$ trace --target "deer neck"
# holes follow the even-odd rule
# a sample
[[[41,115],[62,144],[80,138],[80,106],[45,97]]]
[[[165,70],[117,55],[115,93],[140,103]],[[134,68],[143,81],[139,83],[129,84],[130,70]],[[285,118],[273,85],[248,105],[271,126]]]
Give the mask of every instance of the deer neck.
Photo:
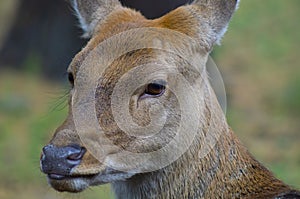
[[[220,108],[211,110],[208,105],[206,114],[215,112],[214,116],[210,115],[210,117],[217,117],[215,123],[211,124],[209,128],[203,128],[199,129],[200,134],[213,135],[210,139],[211,143],[207,149],[201,149],[201,143],[204,143],[202,136],[197,137],[187,152],[186,152],[176,161],[170,165],[155,172],[139,174],[125,181],[112,183],[112,187],[117,199],[166,199],[179,198],[183,199],[210,198],[255,198],[274,197],[279,192],[289,191],[289,187],[278,180],[264,167],[260,163],[254,159],[244,146],[240,143],[226,123],[225,118]],[[250,193],[256,193],[259,195],[250,195]],[[221,117],[216,116],[221,115]]]

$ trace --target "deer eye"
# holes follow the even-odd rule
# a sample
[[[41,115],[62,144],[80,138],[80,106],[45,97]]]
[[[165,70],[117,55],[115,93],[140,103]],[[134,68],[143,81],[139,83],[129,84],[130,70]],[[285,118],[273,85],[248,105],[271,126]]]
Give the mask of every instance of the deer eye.
[[[160,96],[164,93],[166,86],[164,84],[156,83],[151,83],[147,85],[145,90],[144,93],[145,94],[150,96],[154,96],[156,97]]]
[[[68,80],[72,86],[73,88],[74,84],[74,77],[72,73],[70,71],[68,74]]]

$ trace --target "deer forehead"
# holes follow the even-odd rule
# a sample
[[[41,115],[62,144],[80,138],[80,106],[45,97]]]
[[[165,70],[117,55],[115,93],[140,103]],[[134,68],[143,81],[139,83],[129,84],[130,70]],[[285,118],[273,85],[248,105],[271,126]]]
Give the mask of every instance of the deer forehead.
[[[167,40],[168,44],[173,48],[180,49],[186,53],[191,51],[186,49],[195,48],[196,45],[199,51],[200,48],[203,53],[208,53],[206,47],[199,45],[199,41],[195,40],[195,36],[199,34],[198,25],[197,26],[198,21],[190,15],[182,8],[172,11],[172,13],[155,20],[148,20],[143,16],[139,13],[133,10],[125,8],[121,8],[123,9],[116,10],[111,13],[104,22],[102,20],[96,27],[94,33],[88,43],[86,47],[79,53],[75,56],[68,70],[76,74],[76,72],[82,63],[93,50],[98,47],[101,43],[114,36],[120,33],[129,31],[135,29],[145,29],[150,28],[159,30],[157,35],[156,33],[151,35],[146,33],[144,37],[138,41],[145,44],[153,43],[155,39],[162,40]],[[178,39],[178,34],[181,38],[184,34],[186,37],[190,37],[189,41]],[[170,34],[171,31],[178,33],[175,34]],[[203,39],[208,36],[203,34]],[[91,58],[97,59],[97,56]],[[204,29],[200,31],[205,32]],[[128,34],[135,34],[133,32]]]

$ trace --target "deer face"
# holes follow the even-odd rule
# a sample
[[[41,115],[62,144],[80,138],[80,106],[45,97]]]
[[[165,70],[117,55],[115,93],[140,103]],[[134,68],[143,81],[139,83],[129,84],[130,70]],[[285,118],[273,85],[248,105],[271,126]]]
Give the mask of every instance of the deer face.
[[[236,6],[236,0],[195,1],[192,5],[183,6],[158,19],[152,20],[147,20],[139,13],[121,6],[117,0],[106,1],[92,0],[88,1],[74,0],[73,4],[86,37],[92,37],[86,47],[76,55],[68,69],[69,79],[72,86],[69,102],[69,114],[66,120],[57,130],[49,144],[43,148],[41,159],[41,170],[45,173],[51,186],[59,191],[79,192],[92,185],[97,185],[116,181],[125,180],[137,174],[156,170],[171,164],[188,149],[195,136],[199,136],[199,129],[204,128],[208,118],[205,113],[206,99],[209,92],[209,86],[205,70],[205,64],[212,47],[222,36],[229,20]]]

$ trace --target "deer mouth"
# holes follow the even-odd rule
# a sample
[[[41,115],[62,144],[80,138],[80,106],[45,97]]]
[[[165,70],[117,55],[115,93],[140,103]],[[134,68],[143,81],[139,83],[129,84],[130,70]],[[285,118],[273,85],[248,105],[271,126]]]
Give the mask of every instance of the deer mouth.
[[[52,173],[51,174],[47,174],[48,179],[51,180],[57,180],[55,181],[64,180],[69,180],[83,178],[90,178],[90,179],[96,176],[98,174],[84,175],[63,175]]]
[[[54,189],[60,192],[70,192],[75,193],[80,192],[84,190],[90,186],[95,186],[118,181],[123,181],[132,177],[133,175],[134,174],[119,171],[108,168],[104,171],[97,174],[92,174],[82,175],[78,174],[74,175],[65,175],[57,174],[53,173],[47,174],[48,182]]]

